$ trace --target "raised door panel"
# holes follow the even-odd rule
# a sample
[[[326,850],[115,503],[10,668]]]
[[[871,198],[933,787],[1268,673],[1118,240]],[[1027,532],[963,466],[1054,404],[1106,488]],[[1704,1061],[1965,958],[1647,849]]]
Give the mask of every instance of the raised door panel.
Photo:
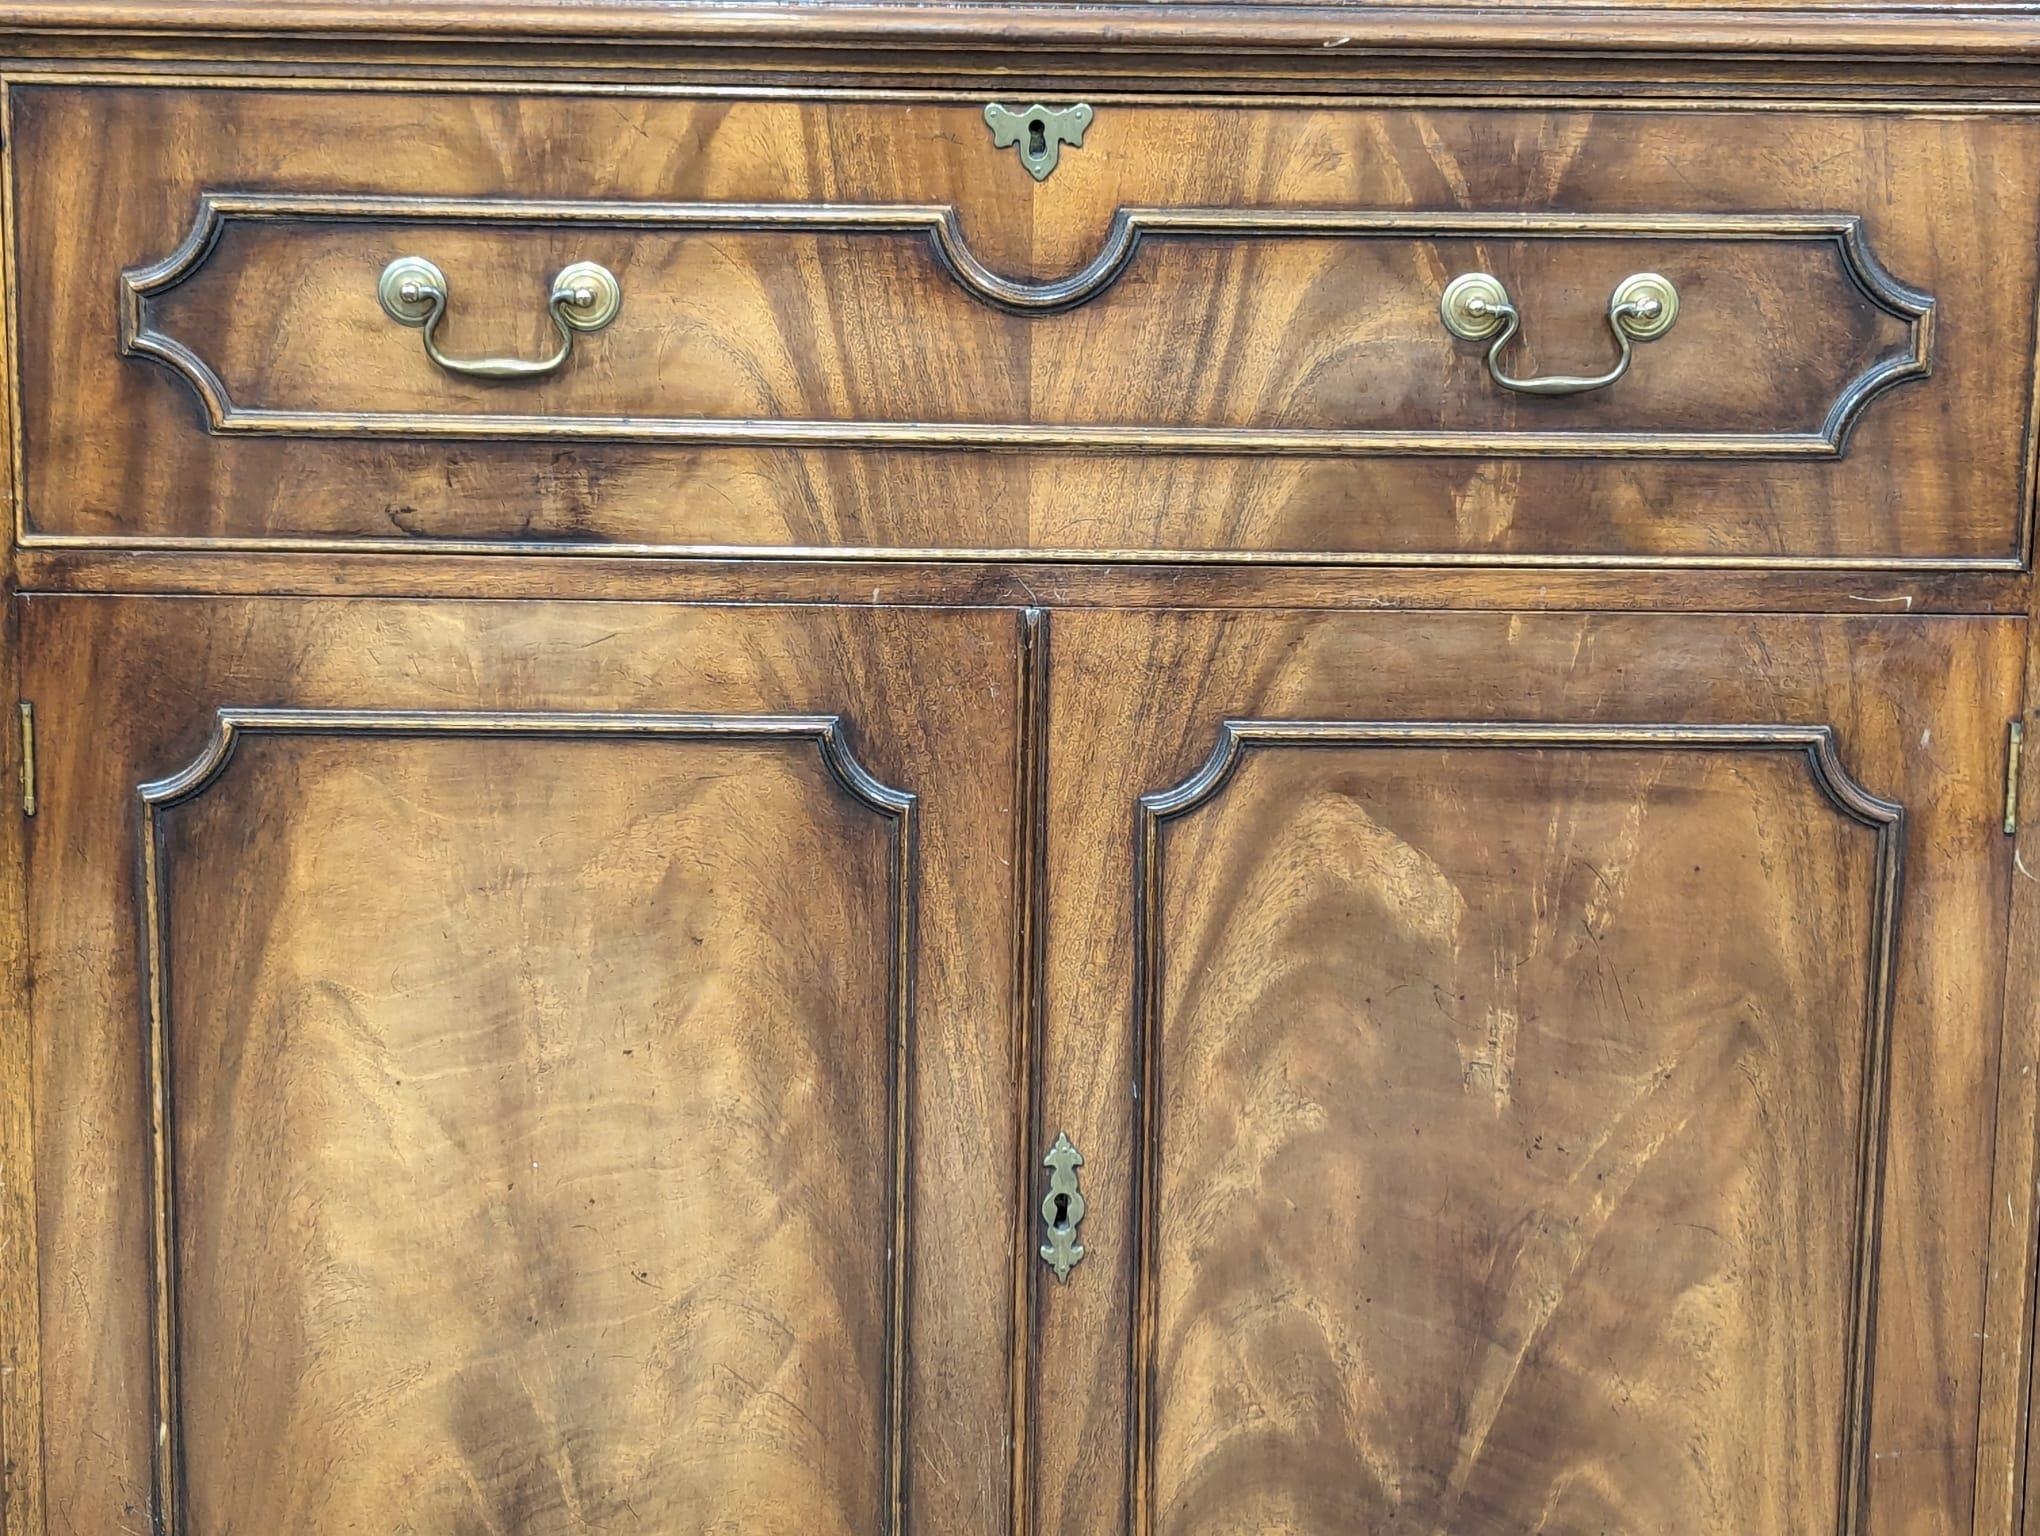
[[[1976,1440],[1991,1207],[1989,1122],[2009,855],[1991,793],[2019,679],[2017,634],[2005,624],[1480,616],[1373,621],[1330,617],[1162,621],[1137,649],[1113,617],[1073,617],[1057,629],[1051,758],[1052,878],[1045,1113],[1085,1151],[1086,1260],[1042,1299],[1043,1362],[1097,1358],[1095,1369],[1042,1373],[1042,1500],[1050,1528],[1164,1536],[1421,1528],[1465,1535],[1965,1531]],[[1175,682],[1142,691],[1146,721],[1101,684],[1114,651]]]
[[[152,1048],[162,1100],[162,1376],[167,1488],[183,1491],[178,1531],[458,1528],[480,1501],[534,1530],[633,1511],[663,1528],[687,1528],[689,1509],[741,1509],[747,1529],[855,1532],[884,1529],[891,1491],[894,1358],[905,1343],[895,1163],[903,1039],[896,957],[909,800],[843,794],[810,733],[752,742],[753,722],[622,723],[567,738],[474,734],[459,715],[350,720],[316,712],[229,720],[196,771],[150,787]],[[334,1441],[406,1448],[327,1476]],[[553,1438],[575,1449],[567,1467],[532,1454]],[[528,723],[534,732],[582,724],[567,715]]]
[[[1011,895],[1015,620],[1008,614],[922,617],[575,607],[141,603],[30,603],[45,781],[31,849],[41,1082],[42,1260],[50,1513],[67,1528],[114,1529],[155,1507],[165,1535],[496,1530],[539,1536],[628,1523],[655,1530],[840,1533],[959,1528],[1005,1506],[1009,1388],[995,1369],[1012,1335]]]
[[[1183,793],[1153,800],[1146,1015],[1140,1445],[1157,1532],[1366,1529],[1402,1509],[1468,1533],[1568,1530],[1786,1532],[1834,1530],[1843,1497],[1832,1448],[1854,1444],[1864,1201],[1874,1188],[1889,910],[1900,844],[1897,812],[1854,798],[1838,807],[1791,735],[1710,733],[1658,742],[1624,731],[1535,746],[1480,728],[1411,743],[1405,731],[1326,727],[1295,737],[1242,726]]]

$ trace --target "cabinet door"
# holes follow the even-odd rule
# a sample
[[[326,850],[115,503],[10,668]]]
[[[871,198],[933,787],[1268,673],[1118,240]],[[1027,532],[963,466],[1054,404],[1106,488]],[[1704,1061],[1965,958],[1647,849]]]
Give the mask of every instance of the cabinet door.
[[[1007,1509],[1016,1230],[1013,916],[1016,628],[1014,615],[574,604],[28,599],[21,629],[41,755],[30,855],[46,1505],[51,1529],[203,1536],[729,1531],[867,1536],[880,1531],[984,1529]]]
[[[1066,1130],[1081,1152],[1085,1259],[1040,1295],[1038,1528],[1063,1533],[1425,1532],[1752,1536],[1968,1530],[1984,1351],[1992,1128],[2010,846],[2002,831],[2004,731],[2019,709],[2020,638],[2011,622],[1641,615],[1129,616],[1058,617],[1050,686],[1044,1141]]]

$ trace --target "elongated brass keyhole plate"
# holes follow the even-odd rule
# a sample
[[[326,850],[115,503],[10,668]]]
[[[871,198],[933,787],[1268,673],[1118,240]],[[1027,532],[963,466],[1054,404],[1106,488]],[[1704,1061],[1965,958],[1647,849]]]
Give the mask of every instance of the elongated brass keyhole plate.
[[[1079,1188],[1077,1170],[1083,1163],[1083,1157],[1065,1133],[1060,1133],[1043,1161],[1050,1172],[1049,1189],[1041,1207],[1048,1238],[1040,1247],[1040,1257],[1052,1267],[1059,1282],[1067,1283],[1072,1268],[1085,1256],[1085,1249],[1078,1240],[1077,1228],[1085,1216],[1085,1200]]]

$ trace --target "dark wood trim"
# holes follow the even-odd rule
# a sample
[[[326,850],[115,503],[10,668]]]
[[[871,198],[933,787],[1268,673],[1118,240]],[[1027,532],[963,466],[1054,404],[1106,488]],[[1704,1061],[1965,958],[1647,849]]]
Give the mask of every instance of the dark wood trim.
[[[590,549],[573,556],[452,555],[424,550],[409,558],[374,553],[138,554],[30,549],[15,554],[18,586],[24,593],[503,598],[700,602],[1059,608],[1371,609],[1426,610],[1481,608],[1584,611],[1827,612],[1855,616],[1953,614],[2023,617],[2031,578],[2017,570],[1903,572],[1836,570],[1548,568],[1526,569],[1478,565],[1384,567],[1071,562],[1063,563],[640,558]]]
[[[45,1524],[41,1410],[41,1298],[36,1167],[34,1041],[27,928],[28,863],[32,826],[11,796],[0,804],[0,1001],[0,1171],[0,1533],[42,1536]],[[10,601],[0,615],[0,677],[6,681],[5,701],[17,696],[20,685],[20,604]],[[5,738],[14,744],[0,752],[0,782],[12,784],[19,769],[20,738],[10,730]]]
[[[1452,53],[1759,55],[1805,50],[1827,58],[2040,58],[2040,11],[2028,5],[1696,7],[1670,11],[1627,5],[1442,3],[1368,6],[1249,4],[1159,6],[1129,3],[717,5],[701,0],[617,0],[575,6],[550,0],[421,0],[398,9],[364,0],[310,0],[306,3],[162,3],[158,0],[18,2],[0,6],[0,34],[36,38],[115,33],[137,40],[445,40],[483,34],[502,39],[833,49],[982,49],[990,42],[1014,51],[1125,53],[1159,49],[1214,50],[1252,55]]]
[[[1041,1279],[1039,1198],[1043,1187],[1041,1156],[1046,1143],[1041,1042],[1046,956],[1048,827],[1045,822],[1049,736],[1049,613],[1030,607],[1018,616],[1017,727],[1013,865],[1015,880],[1015,1079],[1019,1093],[1016,1123],[1018,1196],[1013,1324],[1010,1526],[1012,1536],[1028,1536],[1034,1527],[1032,1431],[1037,1405],[1035,1352]]]
[[[2040,1166],[2040,817],[2040,751],[2022,753],[2018,824],[2011,840],[2008,939],[1999,1025],[1997,1069],[1992,1109],[1995,1121],[1979,1411],[1973,1529],[1978,1532],[2040,1532],[2040,1509],[2033,1505],[2028,1467],[2033,1450],[2040,1449],[2040,1426],[2028,1422],[2035,1377],[2036,1270],[2040,1265],[2040,1189],[2035,1183]],[[2028,627],[2021,715],[2030,738],[2040,712],[2040,625]]]

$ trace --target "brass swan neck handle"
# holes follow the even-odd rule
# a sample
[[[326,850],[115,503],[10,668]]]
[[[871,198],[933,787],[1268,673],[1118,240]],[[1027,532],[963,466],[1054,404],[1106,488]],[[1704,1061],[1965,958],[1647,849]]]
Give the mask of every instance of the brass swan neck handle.
[[[592,262],[577,262],[563,269],[553,281],[547,308],[560,337],[557,349],[544,359],[494,358],[462,359],[447,356],[437,344],[436,331],[448,305],[448,283],[437,265],[421,257],[404,256],[389,263],[378,281],[378,296],[385,313],[400,324],[422,330],[424,348],[431,361],[453,375],[493,380],[529,379],[555,373],[570,357],[575,333],[599,331],[614,319],[621,305],[620,283],[608,269]]]
[[[1608,320],[1620,352],[1612,368],[1596,376],[1552,375],[1524,378],[1511,375],[1501,367],[1501,353],[1521,329],[1522,317],[1500,280],[1482,271],[1458,275],[1445,289],[1440,302],[1441,319],[1455,337],[1473,341],[1493,339],[1486,356],[1487,370],[1498,385],[1515,392],[1548,397],[1575,395],[1607,387],[1625,376],[1633,359],[1633,344],[1655,340],[1670,330],[1678,314],[1678,294],[1669,280],[1655,273],[1635,273],[1617,285],[1608,303]]]

